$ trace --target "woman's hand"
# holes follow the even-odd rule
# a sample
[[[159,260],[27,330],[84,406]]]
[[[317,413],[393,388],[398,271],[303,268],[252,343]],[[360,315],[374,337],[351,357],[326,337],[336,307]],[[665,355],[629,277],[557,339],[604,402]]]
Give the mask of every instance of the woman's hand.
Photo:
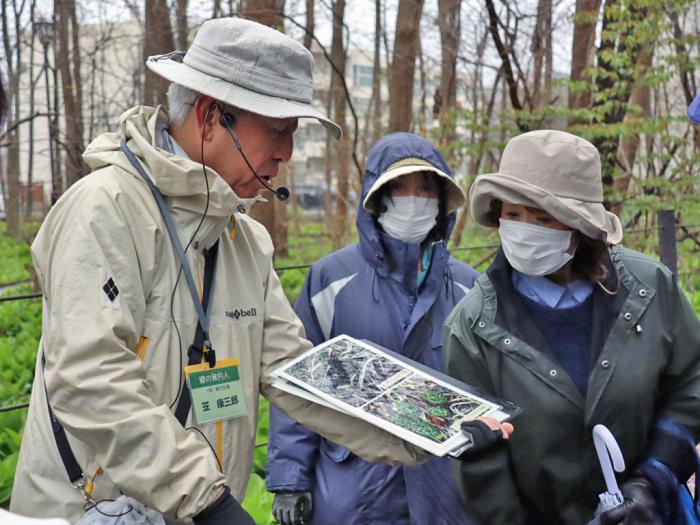
[[[514,426],[510,423],[506,422],[502,423],[492,417],[481,417],[476,419],[485,423],[492,431],[496,432],[500,430],[502,434],[503,439],[507,440],[514,431]]]
[[[464,422],[461,426],[462,432],[471,438],[471,445],[463,452],[459,455],[459,459],[466,460],[470,460],[502,444],[509,439],[514,430],[514,426],[510,423],[502,423],[491,417],[483,417],[475,420]]]

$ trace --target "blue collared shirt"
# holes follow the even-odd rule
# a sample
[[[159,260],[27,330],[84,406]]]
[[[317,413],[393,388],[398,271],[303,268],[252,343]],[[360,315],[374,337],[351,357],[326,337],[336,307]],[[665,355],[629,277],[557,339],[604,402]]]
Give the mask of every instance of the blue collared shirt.
[[[581,304],[590,296],[593,290],[593,285],[589,281],[581,280],[577,280],[562,286],[543,276],[530,276],[513,269],[512,274],[512,282],[516,290],[521,294],[537,303],[557,310],[571,308]]]

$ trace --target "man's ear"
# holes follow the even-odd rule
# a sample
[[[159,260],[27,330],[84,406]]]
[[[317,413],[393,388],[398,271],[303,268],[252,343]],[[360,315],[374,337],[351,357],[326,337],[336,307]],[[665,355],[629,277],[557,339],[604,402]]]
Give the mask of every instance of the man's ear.
[[[207,142],[211,140],[213,135],[213,128],[217,121],[218,111],[214,99],[204,95],[197,98],[194,103],[193,108],[195,114],[195,121],[201,140]]]

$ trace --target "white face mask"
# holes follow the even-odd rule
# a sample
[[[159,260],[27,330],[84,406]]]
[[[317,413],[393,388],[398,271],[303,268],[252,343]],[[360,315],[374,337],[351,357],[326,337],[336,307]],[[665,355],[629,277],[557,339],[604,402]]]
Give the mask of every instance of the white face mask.
[[[558,230],[531,224],[525,222],[499,219],[500,224],[499,231],[501,242],[506,258],[515,269],[527,275],[536,276],[548,275],[560,269],[573,257],[574,253],[567,253],[571,243],[572,230]]]
[[[436,223],[439,210],[437,198],[428,198],[412,196],[384,197],[383,204],[387,209],[379,216],[378,221],[386,233],[391,237],[410,244],[417,244],[422,242]]]

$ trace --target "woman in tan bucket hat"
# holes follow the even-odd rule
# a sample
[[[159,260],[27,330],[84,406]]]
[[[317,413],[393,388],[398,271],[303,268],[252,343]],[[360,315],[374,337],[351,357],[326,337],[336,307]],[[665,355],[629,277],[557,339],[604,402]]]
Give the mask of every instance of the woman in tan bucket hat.
[[[624,454],[627,470],[622,482],[624,504],[600,516],[600,523],[650,524],[676,523],[677,487],[694,473],[697,458],[694,449],[700,430],[700,323],[669,270],[657,261],[619,245],[623,234],[619,219],[604,208],[600,159],[596,148],[584,139],[561,131],[541,130],[516,136],[505,146],[498,172],[477,177],[469,194],[472,215],[482,225],[499,228],[502,247],[493,263],[447,320],[444,349],[448,374],[522,406],[523,416],[515,423],[518,429],[507,443],[469,462],[458,462],[460,485],[483,524],[586,524],[593,518],[599,495],[606,487],[598,465],[590,432],[597,423],[609,427]],[[672,488],[664,494],[659,487]]]

